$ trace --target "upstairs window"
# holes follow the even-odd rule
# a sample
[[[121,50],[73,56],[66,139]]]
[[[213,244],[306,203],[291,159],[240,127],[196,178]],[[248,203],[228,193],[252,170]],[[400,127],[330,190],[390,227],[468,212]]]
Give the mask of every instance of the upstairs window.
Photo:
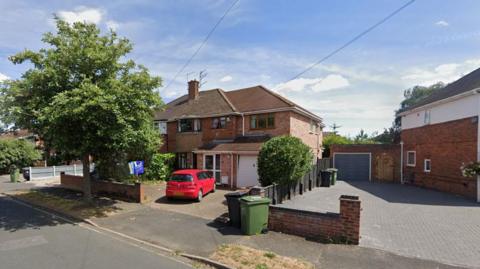
[[[196,132],[201,131],[201,121],[198,119],[182,119],[178,121],[178,131],[181,132]]]
[[[407,151],[407,166],[415,166],[416,164],[416,152],[414,151]]]
[[[213,118],[212,121],[212,129],[222,129],[226,128],[226,117],[219,117],[217,118]]]
[[[430,124],[431,112],[430,110],[426,110],[424,114],[424,124]]]
[[[270,129],[275,127],[275,119],[274,114],[262,114],[260,115],[252,115],[250,118],[250,128],[253,129]]]
[[[160,132],[160,134],[167,134],[167,122],[163,121],[154,121],[154,128]]]

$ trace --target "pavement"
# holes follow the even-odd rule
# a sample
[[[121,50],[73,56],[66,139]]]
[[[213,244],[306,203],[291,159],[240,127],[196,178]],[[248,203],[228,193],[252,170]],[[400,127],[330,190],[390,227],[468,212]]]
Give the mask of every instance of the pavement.
[[[476,268],[480,268],[480,204],[462,197],[412,186],[387,183],[354,182],[349,183],[339,180],[336,185],[329,188],[318,188],[283,203],[280,207],[294,208],[322,212],[339,212],[339,198],[341,194],[358,195],[362,203],[362,207],[360,231],[361,237],[360,246],[385,250],[397,254]]]
[[[45,269],[82,268],[112,268],[119,269],[142,268],[169,268],[182,269],[193,268],[187,261],[175,258],[134,242],[130,242],[126,240],[80,224],[73,224],[18,203],[5,196],[0,196],[0,268],[28,269],[33,268]]]
[[[145,207],[139,210],[132,211],[106,218],[97,219],[93,220],[97,225],[152,243],[178,251],[181,251],[205,257],[209,257],[217,247],[223,244],[240,244],[273,252],[281,255],[299,258],[313,263],[318,268],[413,268],[433,268],[438,269],[449,268],[460,268],[422,259],[406,257],[376,249],[344,245],[322,244],[306,240],[302,238],[274,232],[253,236],[245,236],[237,229],[214,221],[185,214],[149,207]]]
[[[54,186],[58,186],[60,183],[60,177],[55,177],[38,180],[31,181],[27,181],[23,180],[22,176],[20,174],[20,182],[16,182],[14,183],[10,182],[10,175],[0,175],[0,192],[6,192],[4,193],[10,192],[26,190],[45,187]]]

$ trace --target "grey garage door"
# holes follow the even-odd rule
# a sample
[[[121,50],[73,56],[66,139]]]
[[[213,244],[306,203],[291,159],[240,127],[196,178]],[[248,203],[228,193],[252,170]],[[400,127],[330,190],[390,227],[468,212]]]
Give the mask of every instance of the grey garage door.
[[[369,181],[370,175],[370,154],[356,153],[357,154],[347,153],[335,153],[334,158],[334,167],[338,169],[338,179],[348,181]]]

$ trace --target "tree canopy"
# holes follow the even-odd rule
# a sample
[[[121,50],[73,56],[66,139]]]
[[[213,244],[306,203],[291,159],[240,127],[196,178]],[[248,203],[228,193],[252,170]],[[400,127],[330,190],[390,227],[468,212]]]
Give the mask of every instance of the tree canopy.
[[[12,165],[22,168],[30,165],[36,160],[41,159],[41,153],[35,147],[34,143],[21,139],[0,139],[0,173],[5,173],[9,170]]]
[[[112,157],[132,158],[157,149],[160,143],[158,133],[154,130],[152,122],[153,110],[161,106],[162,102],[155,89],[161,85],[161,79],[150,75],[147,69],[131,60],[125,60],[126,56],[132,49],[132,45],[127,39],[118,37],[114,30],[102,35],[95,24],[75,22],[73,25],[56,18],[57,32],[44,34],[42,41],[48,46],[37,51],[26,50],[9,58],[15,64],[32,62],[32,67],[23,74],[21,79],[7,81],[2,88],[0,97],[1,121],[19,128],[26,128],[40,135],[47,145],[65,153],[81,157],[84,163],[85,182],[89,181],[89,155],[95,159],[112,159]],[[89,186],[85,186],[84,193],[89,196]]]

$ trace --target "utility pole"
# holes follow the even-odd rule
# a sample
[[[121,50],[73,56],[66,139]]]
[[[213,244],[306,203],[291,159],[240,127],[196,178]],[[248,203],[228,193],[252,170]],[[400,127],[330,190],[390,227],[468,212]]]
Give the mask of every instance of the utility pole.
[[[332,129],[334,134],[337,135],[337,129],[341,128],[343,126],[338,125],[335,123],[334,123],[330,126]]]

